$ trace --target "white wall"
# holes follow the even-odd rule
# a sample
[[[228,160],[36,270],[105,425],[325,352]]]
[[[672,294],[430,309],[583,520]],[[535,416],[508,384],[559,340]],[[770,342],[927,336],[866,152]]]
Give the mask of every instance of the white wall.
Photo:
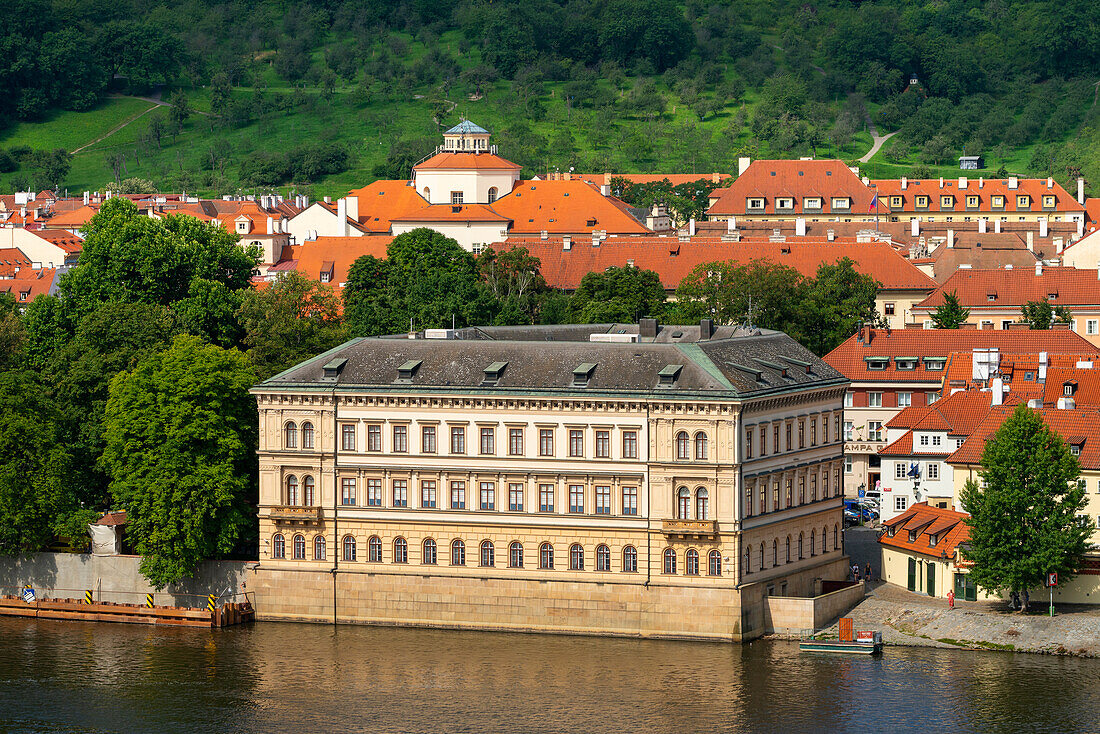
[[[495,242],[503,241],[507,236],[507,226],[505,222],[492,222],[486,223],[468,222],[406,222],[402,223],[394,222],[391,229],[394,236],[422,227],[430,228],[456,240],[458,244],[468,251],[474,251],[474,244],[487,246]]]
[[[427,169],[414,172],[415,189],[432,204],[451,204],[451,192],[461,191],[463,195],[463,203],[489,203],[488,195],[489,189],[495,187],[499,198],[511,192],[514,182],[519,179],[519,170],[468,170]]]

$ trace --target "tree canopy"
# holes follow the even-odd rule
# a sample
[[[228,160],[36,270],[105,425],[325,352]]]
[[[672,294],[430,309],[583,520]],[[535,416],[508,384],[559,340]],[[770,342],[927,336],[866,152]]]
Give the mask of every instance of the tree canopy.
[[[635,322],[642,317],[659,317],[663,314],[666,295],[657,273],[629,265],[622,267],[609,267],[603,272],[589,272],[582,279],[571,300],[572,317],[575,323]]]
[[[969,318],[970,310],[962,307],[960,303],[956,292],[945,294],[943,302],[931,315],[934,328],[941,329],[959,329]]]
[[[1072,315],[1069,309],[1063,305],[1055,306],[1045,299],[1030,301],[1022,305],[1021,310],[1022,315],[1021,322],[1029,324],[1030,330],[1040,330],[1051,329],[1054,323],[1060,323],[1067,324],[1071,323]]]

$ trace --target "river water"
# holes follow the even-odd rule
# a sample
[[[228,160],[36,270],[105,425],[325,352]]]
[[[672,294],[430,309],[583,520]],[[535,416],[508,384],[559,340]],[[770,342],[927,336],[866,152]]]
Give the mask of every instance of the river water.
[[[743,645],[272,623],[210,631],[0,618],[0,732],[71,732],[677,732],[1075,732],[1100,731],[1100,661],[1005,653],[889,648],[881,659],[801,654],[791,642],[759,642]]]

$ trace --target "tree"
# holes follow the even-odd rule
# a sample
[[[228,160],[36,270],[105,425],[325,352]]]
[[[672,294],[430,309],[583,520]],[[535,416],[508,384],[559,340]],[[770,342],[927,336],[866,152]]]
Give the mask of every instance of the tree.
[[[635,322],[641,317],[658,317],[662,315],[666,298],[665,290],[656,272],[628,265],[623,267],[609,267],[603,272],[590,272],[585,275],[572,297],[571,308],[575,323]]]
[[[885,326],[885,321],[877,312],[875,300],[880,284],[872,277],[858,272],[852,260],[844,258],[833,264],[821,264],[814,279],[809,282],[805,298],[801,306],[803,344],[820,356],[828,353],[856,331],[861,324],[869,324],[875,327]]]
[[[111,383],[105,418],[106,445],[101,462],[111,480],[110,488],[115,501],[129,512],[129,536],[142,557],[141,572],[157,589],[192,575],[201,561],[231,552],[253,523],[249,500],[255,494],[257,417],[256,404],[248,391],[254,380],[254,371],[245,354],[204,344],[193,336],[177,336],[168,350],[144,359],[132,371],[121,373]]]
[[[0,371],[20,366],[24,359],[27,338],[25,329],[16,308],[16,300],[9,294],[0,292]]]
[[[481,277],[492,295],[502,306],[496,322],[512,324],[532,323],[536,317],[540,303],[540,297],[547,292],[548,286],[539,269],[541,264],[539,258],[533,257],[525,247],[504,248],[498,252],[487,246],[477,258],[478,265]]]
[[[1040,300],[1030,301],[1022,305],[1021,309],[1022,315],[1020,322],[1029,324],[1030,330],[1040,330],[1051,329],[1054,323],[1071,323],[1071,313],[1066,306],[1053,306],[1048,300],[1042,299]]]
[[[973,563],[969,576],[976,584],[992,593],[1009,592],[1023,594],[1023,611],[1027,611],[1028,591],[1039,586],[1048,572],[1058,572],[1060,581],[1067,580],[1081,568],[1091,533],[1091,525],[1078,516],[1088,504],[1084,485],[1078,481],[1079,464],[1061,437],[1045,424],[1040,414],[1021,403],[986,444],[981,459],[983,487],[970,479],[962,491],[962,508],[971,515],[969,541],[963,548],[964,557]]]
[[[802,275],[793,268],[761,259],[745,264],[730,261],[699,264],[679,283],[676,292],[677,316],[682,323],[703,317],[712,318],[723,324],[752,324],[758,327],[781,330],[799,339],[801,328],[800,305],[805,300],[808,284]]]
[[[930,315],[935,329],[959,329],[965,323],[969,316],[970,310],[962,307],[958,299],[957,290],[949,294],[944,294],[943,303]]]
[[[245,331],[244,343],[248,348],[248,354],[258,373],[258,379],[264,379],[306,359],[328,350],[346,340],[347,334],[340,311],[339,298],[331,286],[314,282],[300,273],[291,271],[262,290],[254,289],[245,293],[239,312],[240,321]]]

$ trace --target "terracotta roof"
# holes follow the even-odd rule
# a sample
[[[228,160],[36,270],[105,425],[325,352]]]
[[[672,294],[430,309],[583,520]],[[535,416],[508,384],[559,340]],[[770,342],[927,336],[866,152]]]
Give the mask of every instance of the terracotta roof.
[[[491,153],[441,152],[414,166],[412,170],[434,169],[457,170],[520,170],[521,166]]]
[[[716,200],[706,213],[713,216],[776,214],[775,197],[789,196],[795,200],[793,209],[779,211],[788,214],[803,214],[804,197],[822,197],[822,208],[813,212],[825,215],[847,214],[858,215],[875,214],[876,208],[871,205],[874,194],[841,160],[756,160],[727,188],[714,190],[711,196]],[[832,197],[846,197],[850,199],[850,208],[843,210],[832,210]],[[747,207],[748,198],[764,198],[764,208],[750,211]],[[887,203],[879,196],[877,212],[883,215],[891,213]]]
[[[908,456],[913,454],[913,438],[912,433],[908,431],[898,439],[879,450],[877,454],[887,456]]]
[[[866,329],[862,332],[854,335],[823,358],[826,362],[855,382],[941,382],[945,370],[928,369],[930,358],[937,358],[945,362],[953,352],[968,352],[973,349],[997,348],[1004,352],[1041,352],[1068,354],[1092,353],[1096,348],[1080,335],[1068,330],[943,330],[914,328],[900,330]],[[897,357],[919,357],[915,370],[897,370]],[[885,369],[869,369],[868,357],[889,358]]]
[[[107,512],[95,523],[96,525],[111,526],[119,526],[126,525],[128,521],[127,511],[123,510],[124,511],[112,512]]]
[[[1037,275],[1034,268],[977,270],[971,269],[959,269],[935,291],[912,308],[924,310],[933,310],[943,303],[944,295],[955,291],[962,306],[983,309],[1017,309],[1028,301],[1046,300],[1049,295],[1057,294],[1051,302],[1056,305],[1100,305],[1100,282],[1095,269],[1083,270],[1070,267],[1043,267],[1041,274]],[[989,301],[991,294],[996,300]]]
[[[22,271],[28,269],[32,266],[32,262],[19,248],[0,248],[0,278],[8,278],[14,276],[18,271]]]
[[[885,242],[857,243],[851,240],[829,242],[822,238],[806,238],[785,242],[771,242],[764,240],[723,241],[718,238],[693,238],[683,241],[676,237],[649,236],[645,237],[609,237],[593,248],[591,238],[572,238],[570,250],[564,250],[563,238],[510,238],[501,247],[524,247],[542,261],[541,273],[553,287],[572,290],[578,287],[583,276],[589,272],[602,272],[612,266],[622,267],[631,263],[637,267],[656,271],[666,289],[673,289],[699,264],[720,261],[733,261],[744,264],[760,259],[792,267],[807,277],[815,276],[819,266],[847,257],[854,261],[856,269],[875,278],[888,290],[897,289],[921,290],[934,287],[934,281],[922,273]]]
[[[459,205],[443,204],[429,204],[416,210],[392,217],[391,222],[510,222],[508,218],[496,212],[491,205],[479,204],[463,204]]]
[[[293,246],[284,246],[279,261],[271,270],[278,272],[290,270],[296,270],[312,280],[320,282],[322,271],[332,271],[330,284],[339,289],[347,280],[350,267],[360,256],[371,255],[384,260],[387,255],[387,248],[393,237],[386,235],[369,235],[346,237],[322,237]]]
[[[45,225],[50,228],[71,229],[80,229],[97,213],[98,209],[88,205],[82,205],[80,208],[59,214],[50,218]]]
[[[881,535],[878,542],[882,545],[936,558],[954,558],[958,546],[969,538],[968,514],[948,509],[932,507],[925,503],[915,503],[903,513],[883,523],[889,528],[895,528],[892,538],[889,530]],[[918,532],[912,541],[910,540],[908,527]],[[936,544],[930,544],[932,534],[936,536]]]
[[[82,252],[83,242],[82,238],[65,230],[51,230],[41,229],[39,230],[34,230],[34,234],[42,239],[47,241],[63,250],[69,254],[74,254]]]
[[[1035,251],[1029,250],[1024,236],[1017,232],[981,233],[974,231],[953,233],[953,246],[940,245],[933,254],[933,273],[937,282],[944,282],[964,264],[969,265],[971,269],[1018,268],[1033,268],[1037,259],[1043,259],[1055,255],[1053,247],[1032,245]]]
[[[391,220],[424,207],[429,203],[405,180],[379,180],[359,189],[348,192],[347,196],[358,198],[358,223],[360,228],[372,233],[390,233]]]
[[[1086,219],[1086,230],[1090,231],[1100,227],[1100,198],[1087,198],[1085,203]]]
[[[1074,383],[1073,399],[1076,406],[1100,406],[1100,355],[1087,356],[1081,355],[1081,361],[1087,364],[1091,363],[1092,367],[1079,367],[1073,366],[1048,368],[1042,396],[1044,406],[1051,407],[1056,406],[1058,399],[1065,396],[1064,391],[1066,383]]]
[[[588,182],[578,180],[558,181],[519,181],[511,192],[501,197],[492,205],[494,210],[513,221],[509,234],[539,234],[543,231],[553,234],[572,234],[596,231],[622,235],[651,234],[651,230],[631,214],[631,208],[619,199],[601,194],[600,190]]]
[[[968,390],[949,395],[930,405],[920,406],[912,406],[901,411],[885,424],[889,428],[904,428],[912,430],[933,431],[946,431],[949,435],[958,436],[969,435],[988,413],[992,406],[992,395],[990,391]]]
[[[15,299],[18,304],[28,304],[41,295],[49,294],[53,286],[58,270],[54,268],[45,268],[38,270],[22,269],[10,279],[0,279],[0,293],[10,293]]]
[[[1091,470],[1100,469],[1100,410],[1094,407],[1077,408],[1063,410],[1051,407],[1045,407],[1037,411],[1047,425],[1069,443],[1080,445],[1078,460],[1082,469]],[[1015,411],[1015,406],[998,406],[976,427],[969,438],[948,458],[948,462],[955,465],[975,465],[980,463],[986,442],[994,435],[1004,422]]]
[[[966,181],[966,188],[960,188],[958,179],[948,178],[942,179],[907,179],[905,190],[900,179],[873,180],[882,197],[902,197],[902,207],[894,207],[896,212],[919,213],[943,213],[987,212],[995,214],[1024,212],[1041,213],[1045,211],[1054,212],[1083,212],[1084,208],[1057,182],[1052,181],[1048,188],[1048,179],[1017,179],[1018,187],[1010,190],[1008,179],[976,179],[964,177]],[[1018,210],[1016,198],[1020,195],[1029,195],[1031,206]],[[941,209],[940,196],[954,196],[954,207]],[[993,210],[991,201],[994,195],[1005,196],[1004,206]],[[929,196],[928,207],[916,208],[915,199],[919,195]],[[1042,207],[1042,200],[1044,196],[1055,195],[1055,207]],[[966,197],[979,196],[978,207],[966,207]]]

